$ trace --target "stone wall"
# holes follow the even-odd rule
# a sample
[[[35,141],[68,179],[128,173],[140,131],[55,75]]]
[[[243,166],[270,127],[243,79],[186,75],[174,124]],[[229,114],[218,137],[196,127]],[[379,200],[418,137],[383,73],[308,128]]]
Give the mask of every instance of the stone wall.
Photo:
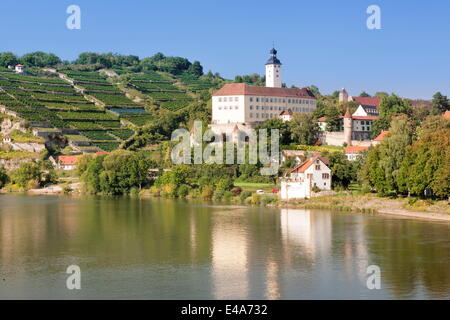
[[[26,130],[24,126],[24,121],[14,120],[8,118],[4,118],[0,125],[0,134],[4,136],[9,134],[14,130],[18,130],[22,132],[26,132]]]
[[[8,171],[16,169],[20,166],[21,163],[25,162],[29,162],[33,160],[34,159],[0,159],[0,167],[3,167]]]

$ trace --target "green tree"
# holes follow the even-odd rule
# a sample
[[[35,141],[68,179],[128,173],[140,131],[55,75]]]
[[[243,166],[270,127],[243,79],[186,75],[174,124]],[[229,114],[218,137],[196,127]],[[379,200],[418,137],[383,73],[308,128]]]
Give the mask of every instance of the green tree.
[[[199,61],[194,61],[192,65],[190,65],[188,69],[188,73],[189,73],[197,77],[199,77],[203,75],[203,68]]]
[[[332,177],[332,184],[333,188],[343,188],[347,189],[350,184],[357,179],[357,173],[355,167],[346,157],[344,153],[338,152],[333,152],[328,154],[324,153],[323,156],[326,156],[329,160],[329,168],[331,169]]]
[[[442,198],[448,198],[450,195],[450,120],[440,117],[431,117],[424,122],[423,127],[419,130],[420,134],[417,141],[407,148],[405,157],[401,165],[398,180],[398,184],[401,192],[419,196],[423,196],[425,189],[431,188],[435,196]]]
[[[39,184],[41,180],[41,169],[38,163],[34,162],[22,162],[17,169],[13,170],[11,174],[11,178],[12,182],[22,188],[26,188],[31,180],[37,184]]]
[[[445,112],[446,110],[450,110],[450,103],[447,97],[447,96],[442,95],[440,92],[438,92],[433,95],[432,103],[433,107],[433,113],[436,114],[441,114]]]
[[[5,167],[0,167],[0,189],[4,187],[9,180],[8,174],[4,168]]]
[[[7,67],[10,65],[15,65],[19,63],[19,60],[17,56],[10,52],[4,52],[0,53],[0,67]]]
[[[291,139],[295,142],[301,144],[308,145],[312,145],[317,142],[320,134],[320,129],[317,123],[311,114],[301,113],[295,113],[292,118],[292,119],[289,123],[290,130],[291,134]]]
[[[27,66],[34,67],[51,67],[61,63],[61,59],[55,55],[51,53],[47,53],[39,51],[35,52],[34,52],[23,55],[20,59],[23,64]]]
[[[364,91],[358,96],[363,97],[371,97],[369,94]]]

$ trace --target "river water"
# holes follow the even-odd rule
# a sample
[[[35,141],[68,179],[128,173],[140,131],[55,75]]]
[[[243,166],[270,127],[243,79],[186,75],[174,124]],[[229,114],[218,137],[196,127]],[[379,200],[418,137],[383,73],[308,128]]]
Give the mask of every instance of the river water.
[[[226,206],[176,200],[127,198],[0,195],[0,299],[253,299],[450,299],[450,224],[370,214],[347,213],[319,210],[282,209],[236,206]],[[69,290],[66,285],[69,265],[79,266],[81,290]],[[379,278],[380,288],[368,289],[376,284]],[[373,272],[378,266],[380,273]]]

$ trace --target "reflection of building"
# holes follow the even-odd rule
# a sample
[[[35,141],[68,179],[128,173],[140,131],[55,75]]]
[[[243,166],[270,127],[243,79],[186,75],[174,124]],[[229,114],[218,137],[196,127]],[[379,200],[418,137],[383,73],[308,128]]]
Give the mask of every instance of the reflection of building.
[[[302,247],[302,252],[306,253],[309,258],[314,259],[319,255],[322,256],[326,256],[331,251],[332,237],[332,223],[330,214],[320,214],[319,212],[313,213],[309,210],[295,209],[281,209],[280,215],[281,229],[284,244],[289,247],[293,245]]]
[[[218,214],[218,218],[221,223],[213,224],[212,251],[212,270],[214,293],[216,299],[244,299],[248,298],[249,291],[248,266],[248,259],[249,253],[247,236],[244,229],[236,227],[235,217]]]

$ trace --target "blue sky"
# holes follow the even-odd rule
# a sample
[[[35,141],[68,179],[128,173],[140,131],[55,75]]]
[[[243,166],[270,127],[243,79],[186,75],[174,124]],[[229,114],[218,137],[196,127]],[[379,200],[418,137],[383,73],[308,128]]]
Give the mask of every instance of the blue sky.
[[[363,90],[373,94],[377,91],[394,92],[406,97],[429,99],[437,90],[450,96],[450,1],[446,0],[369,0],[267,1],[263,0],[217,1],[213,0],[171,1],[51,0],[0,0],[0,51],[10,51],[20,54],[38,50],[52,52],[64,59],[71,60],[83,51],[108,52],[137,55],[143,58],[160,51],[167,55],[177,55],[200,61],[206,71],[211,70],[231,79],[237,74],[262,73],[273,41],[279,52],[279,57],[283,64],[283,80],[289,85],[306,86],[312,84],[317,85],[323,93],[328,93],[344,87],[352,94],[357,95]],[[66,8],[72,4],[80,5],[82,15],[82,30],[68,30],[66,26]],[[380,6],[382,30],[370,30],[366,28],[367,7],[373,4]]]

